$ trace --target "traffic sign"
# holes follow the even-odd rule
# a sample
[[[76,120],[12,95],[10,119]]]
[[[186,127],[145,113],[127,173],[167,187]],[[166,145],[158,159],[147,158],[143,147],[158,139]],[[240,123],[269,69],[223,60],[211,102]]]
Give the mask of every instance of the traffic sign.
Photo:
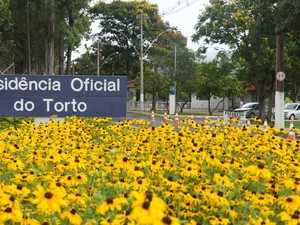
[[[276,79],[279,81],[281,81],[285,80],[286,76],[286,74],[282,71],[278,71],[276,75]]]

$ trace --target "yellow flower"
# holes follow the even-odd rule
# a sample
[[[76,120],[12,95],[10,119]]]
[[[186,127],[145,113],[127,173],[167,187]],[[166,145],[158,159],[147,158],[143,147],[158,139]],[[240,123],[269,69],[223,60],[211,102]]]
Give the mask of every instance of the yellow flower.
[[[29,215],[23,215],[22,221],[19,223],[22,225],[38,225],[42,224],[37,220],[32,218],[31,219]]]
[[[71,224],[76,225],[81,225],[82,223],[82,219],[79,214],[78,215],[75,209],[71,209],[73,210],[63,212],[60,216],[64,219],[68,219]]]
[[[260,218],[259,219],[251,221],[251,225],[263,225],[261,224],[268,225],[276,225],[276,224],[275,222],[271,222],[268,218],[264,219]]]
[[[254,180],[258,180],[256,179],[260,178],[268,180],[270,179],[272,174],[271,173],[268,169],[266,169],[264,164],[262,163],[260,163],[256,166],[252,165],[247,168],[251,175],[254,176]]]
[[[23,215],[20,209],[16,209],[8,206],[9,207],[2,208],[4,209],[0,211],[0,222],[4,223],[3,224],[7,221],[11,220],[13,222],[21,222],[23,217]]]
[[[113,220],[119,224],[128,224],[128,222],[132,222],[134,221],[132,216],[131,215],[131,211],[129,210],[127,210],[122,213],[124,214],[118,214],[115,216],[115,220]]]
[[[230,223],[229,219],[227,218],[223,218],[219,217],[211,216],[211,219],[209,221],[211,225],[226,225]]]
[[[279,199],[279,203],[286,212],[291,214],[292,213],[296,210],[298,210],[300,206],[300,197],[298,196],[292,195],[294,196],[283,197]]]
[[[298,225],[300,222],[300,212],[297,210],[292,213],[282,212],[279,215],[282,221],[286,221],[286,223],[284,224],[291,225]]]
[[[34,195],[38,197],[34,201],[34,203],[37,204],[37,208],[39,209],[46,214],[52,213],[54,212],[58,212],[61,210],[61,206],[63,206],[67,205],[65,200],[63,199],[64,195],[64,193],[58,190],[52,189],[54,190],[47,190],[46,192],[42,186],[38,186],[36,191],[33,192]]]
[[[228,188],[230,188],[230,189],[234,187],[234,185],[226,175],[222,174],[216,173],[213,178],[214,182],[216,182],[218,184],[223,185]]]
[[[133,208],[132,213],[132,217],[136,220],[138,224],[158,224],[162,222],[164,217],[165,217],[165,212],[168,208],[166,204],[163,200],[159,198],[151,191],[146,191],[145,195],[141,199],[141,196],[137,194],[134,195],[137,197],[137,200],[133,203],[132,208]]]
[[[112,211],[116,209],[117,210],[121,210],[122,206],[122,205],[127,204],[127,202],[126,198],[122,197],[117,198],[113,198],[109,197],[110,198],[107,198],[105,202],[98,206],[96,210],[97,213],[103,215],[107,212],[111,210]]]

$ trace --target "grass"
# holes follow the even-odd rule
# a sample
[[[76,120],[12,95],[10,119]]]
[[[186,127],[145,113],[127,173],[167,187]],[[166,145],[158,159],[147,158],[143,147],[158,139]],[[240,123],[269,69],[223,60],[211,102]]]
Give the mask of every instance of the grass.
[[[293,124],[295,128],[300,129],[300,120],[295,120],[297,121],[293,121]],[[291,121],[287,121],[286,119],[285,124],[285,128],[289,128],[291,123]]]

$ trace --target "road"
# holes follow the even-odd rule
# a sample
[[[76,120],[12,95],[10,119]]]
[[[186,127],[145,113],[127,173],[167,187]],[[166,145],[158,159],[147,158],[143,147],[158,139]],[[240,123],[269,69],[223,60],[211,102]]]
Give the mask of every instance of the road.
[[[164,115],[162,114],[158,114],[154,115],[155,121],[156,122],[151,122],[151,113],[149,112],[136,112],[128,111],[126,117],[116,117],[112,118],[113,123],[114,122],[117,122],[125,120],[142,119],[151,123],[152,126],[158,126],[162,125],[162,122],[164,118]],[[194,116],[193,118],[196,123],[200,124],[204,124],[205,118],[207,117],[201,116]],[[211,122],[215,122],[218,118],[217,116],[209,116],[208,118]],[[173,121],[168,122],[171,124],[174,124],[175,115],[169,115],[169,116]],[[181,116],[180,115],[179,120],[183,120],[185,118],[191,118],[191,116],[187,115],[183,116]],[[296,131],[295,138],[296,140],[300,140],[300,136],[299,136]],[[283,137],[287,138],[287,134],[277,134]],[[213,126],[214,123],[213,123],[209,125],[212,126]]]

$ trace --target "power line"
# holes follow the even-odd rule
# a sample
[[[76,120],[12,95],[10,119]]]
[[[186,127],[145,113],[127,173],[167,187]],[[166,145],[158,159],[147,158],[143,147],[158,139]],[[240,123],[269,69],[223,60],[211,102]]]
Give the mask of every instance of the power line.
[[[192,0],[194,1],[186,0],[178,0],[178,2],[169,8],[165,10],[162,12],[162,16],[170,15],[173,14],[177,13],[182,10],[187,9],[185,8],[189,7],[198,1],[200,0]],[[181,8],[178,8],[179,7]]]

